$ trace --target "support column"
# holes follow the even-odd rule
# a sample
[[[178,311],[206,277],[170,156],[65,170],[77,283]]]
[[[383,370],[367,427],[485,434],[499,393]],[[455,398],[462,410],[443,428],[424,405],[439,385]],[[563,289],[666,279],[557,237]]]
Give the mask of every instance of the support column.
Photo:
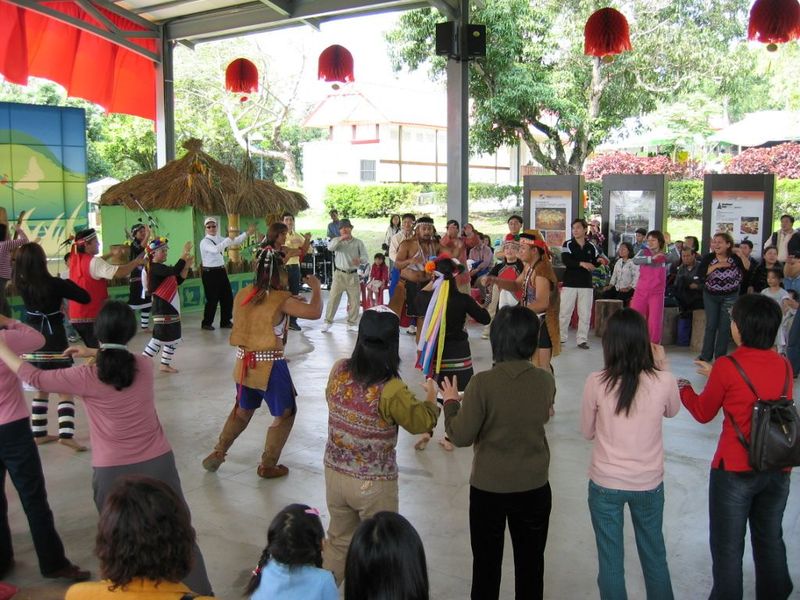
[[[173,54],[174,42],[167,40],[162,27],[161,48],[161,62],[157,69],[156,86],[156,125],[157,165],[158,169],[175,158],[174,84],[173,77]]]
[[[461,60],[450,58],[447,65],[447,192],[447,219],[456,219],[462,224],[466,222],[468,217],[469,146],[468,100],[469,96],[469,64],[467,58],[467,50],[466,25],[469,21],[469,0],[460,0],[460,10],[455,22],[459,32],[458,45],[458,52]]]

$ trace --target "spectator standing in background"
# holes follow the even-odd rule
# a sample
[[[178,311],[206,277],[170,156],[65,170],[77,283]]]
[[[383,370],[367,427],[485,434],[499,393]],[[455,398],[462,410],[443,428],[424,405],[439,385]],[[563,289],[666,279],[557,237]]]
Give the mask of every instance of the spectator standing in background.
[[[340,221],[338,215],[338,211],[334,209],[329,212],[331,218],[331,222],[327,225],[327,238],[330,240],[340,236]]]
[[[646,241],[647,230],[644,228],[638,228],[635,232],[635,241],[633,245],[634,257],[639,251],[647,246]]]
[[[311,234],[307,233],[301,236],[295,231],[295,217],[290,213],[284,213],[282,218],[283,222],[288,228],[285,246],[281,249],[277,249],[283,251],[286,257],[286,269],[288,274],[289,290],[293,295],[298,295],[301,290],[301,274],[300,261],[301,257],[307,253],[310,245]],[[292,316],[289,322],[289,329],[300,332],[301,328],[297,322],[297,318]]]
[[[239,245],[243,243],[251,231],[247,231],[234,238],[228,237],[223,238],[218,233],[218,221],[213,217],[207,217],[204,222],[206,236],[198,243],[201,256],[201,275],[205,298],[204,313],[200,329],[214,331],[213,323],[218,303],[220,307],[220,328],[232,328],[232,323],[233,298],[231,286],[225,266],[224,253],[225,249],[233,245]]]
[[[566,343],[569,326],[576,303],[578,310],[578,328],[576,341],[579,348],[589,349],[588,338],[593,298],[592,272],[599,264],[600,251],[585,238],[589,227],[585,220],[579,218],[572,221],[572,238],[563,243],[561,258],[566,268],[563,279],[560,310],[560,336],[562,345]]]
[[[699,264],[697,260],[697,253],[695,249],[685,247],[682,253],[682,263],[678,268],[675,281],[675,296],[679,309],[681,315],[690,315],[692,311],[703,308],[703,284],[698,274]]]
[[[385,256],[388,254],[392,237],[401,231],[401,217],[397,213],[390,216],[390,222],[384,237],[382,245],[382,250]],[[392,267],[392,261],[388,259],[387,265],[390,270]]]
[[[779,230],[773,233],[767,240],[764,246],[765,249],[771,246],[777,247],[778,260],[785,263],[789,254],[789,250],[788,246],[791,239],[797,231],[793,227],[795,219],[792,215],[785,214],[780,217],[780,226]]]
[[[347,331],[353,332],[357,330],[361,294],[358,273],[359,266],[370,262],[364,243],[360,240],[352,236],[352,225],[349,219],[343,219],[338,222],[340,235],[331,239],[328,247],[330,251],[334,252],[334,267],[333,282],[330,290],[324,325],[320,331],[328,332],[331,327],[343,293],[347,294],[348,304]]]
[[[745,239],[735,247],[734,252],[741,260],[743,267],[743,275],[740,290],[740,294],[752,293],[754,290],[755,275],[760,262],[751,256],[753,248],[753,244],[749,239]]]

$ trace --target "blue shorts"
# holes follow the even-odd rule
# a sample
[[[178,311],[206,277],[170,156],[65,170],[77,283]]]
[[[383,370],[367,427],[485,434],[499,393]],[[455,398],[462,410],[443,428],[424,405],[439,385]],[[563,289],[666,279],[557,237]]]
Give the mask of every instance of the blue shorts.
[[[271,415],[276,417],[284,415],[288,409],[293,415],[296,411],[296,391],[293,385],[286,360],[275,360],[272,367],[266,390],[260,390],[242,385],[236,384],[238,404],[242,409],[253,410],[257,409],[261,406],[262,402],[266,402]]]

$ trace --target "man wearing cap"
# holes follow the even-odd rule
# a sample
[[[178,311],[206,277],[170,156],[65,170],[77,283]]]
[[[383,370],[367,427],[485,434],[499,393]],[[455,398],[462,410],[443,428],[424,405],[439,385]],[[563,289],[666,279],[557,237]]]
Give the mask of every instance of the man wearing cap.
[[[252,231],[248,230],[233,238],[229,237],[223,238],[218,234],[218,224],[216,219],[212,217],[207,217],[204,222],[206,235],[201,241],[199,245],[201,256],[201,275],[205,298],[204,314],[201,326],[203,330],[214,331],[213,323],[218,302],[220,306],[220,328],[232,328],[232,317],[233,297],[230,283],[227,275],[223,253],[229,246],[242,244]]]
[[[99,251],[99,243],[95,229],[85,229],[75,234],[72,247],[69,268],[71,280],[89,293],[90,300],[89,304],[80,304],[74,301],[69,300],[69,319],[87,347],[98,348],[99,344],[94,333],[94,323],[99,312],[108,296],[108,280],[128,276],[145,262],[144,256],[140,255],[124,265],[113,265],[97,255]]]
[[[338,220],[339,235],[331,239],[328,247],[330,251],[334,252],[334,270],[325,319],[326,323],[322,328],[322,332],[327,332],[331,328],[342,294],[346,292],[348,300],[348,331],[357,331],[357,326],[361,296],[358,272],[359,265],[369,263],[369,256],[365,246],[362,241],[352,236],[352,225],[349,219]]]
[[[433,238],[434,225],[431,217],[423,216],[417,220],[414,236],[402,242],[397,250],[395,265],[400,271],[401,279],[405,282],[406,304],[406,314],[418,323],[410,325],[406,333],[413,335],[417,335],[417,324],[421,326],[424,314],[418,314],[415,302],[417,292],[429,282],[432,276],[425,269],[426,262],[437,256],[439,252],[439,245]]]

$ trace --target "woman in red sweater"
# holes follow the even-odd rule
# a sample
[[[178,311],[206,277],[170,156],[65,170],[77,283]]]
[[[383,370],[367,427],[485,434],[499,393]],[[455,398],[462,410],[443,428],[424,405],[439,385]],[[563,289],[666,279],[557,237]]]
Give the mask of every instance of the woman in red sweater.
[[[753,471],[749,464],[747,451],[738,439],[732,420],[749,441],[753,406],[757,400],[736,367],[738,363],[762,399],[778,398],[785,392],[788,398],[792,397],[791,367],[786,359],[772,350],[782,316],[780,307],[767,296],[751,294],[739,297],[732,309],[731,335],[738,347],[730,356],[718,359],[713,366],[698,360],[698,372],[710,378],[701,394],[696,394],[687,380],[678,380],[683,404],[700,423],[709,423],[722,410],[725,414],[717,449],[712,461],[709,486],[710,544],[713,566],[713,586],[710,599],[734,600],[743,598],[742,563],[747,522],[750,526],[756,576],[756,599],[786,600],[793,588],[787,565],[786,551],[782,535],[782,519],[790,488],[790,471]]]

